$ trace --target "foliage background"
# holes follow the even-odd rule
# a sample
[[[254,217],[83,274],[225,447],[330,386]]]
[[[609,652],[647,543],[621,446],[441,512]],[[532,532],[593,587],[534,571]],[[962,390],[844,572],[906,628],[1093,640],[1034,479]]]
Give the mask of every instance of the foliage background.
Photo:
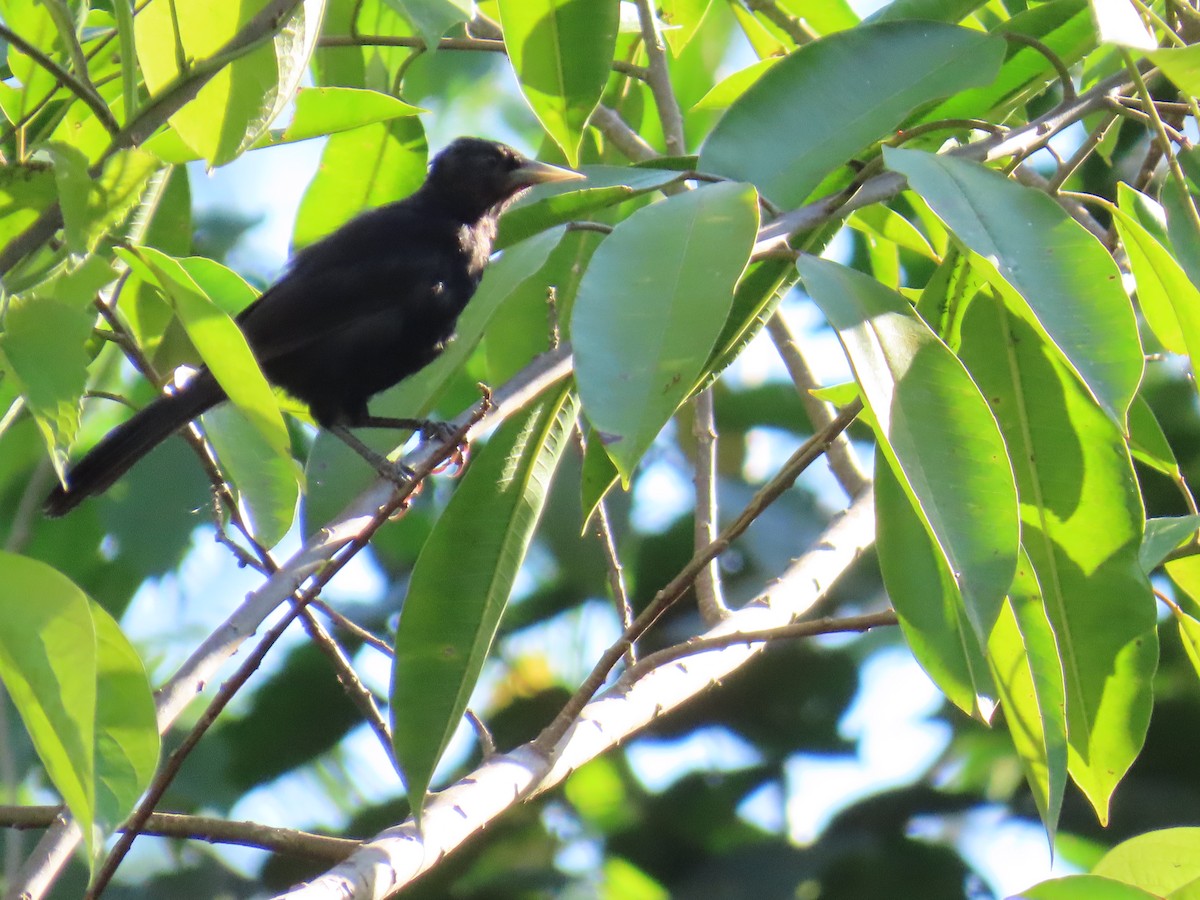
[[[331,132],[311,181],[287,186],[298,207],[291,241],[305,244],[364,207],[404,196],[421,180],[428,153],[462,131],[503,138],[554,163],[623,166],[647,151],[685,159],[676,168],[754,168],[778,153],[834,153],[829,169],[787,195],[758,184],[784,211],[839,191],[878,154],[877,135],[840,150],[849,126],[835,113],[864,78],[915,62],[844,60],[840,72],[801,96],[767,93],[717,127],[741,85],[735,75],[857,22],[859,13],[840,3],[669,2],[660,7],[684,146],[674,146],[650,87],[628,70],[649,65],[634,4],[532,3],[560,14],[565,80],[539,86],[537,21],[521,20],[516,4],[481,3],[468,33],[457,4],[336,0],[325,5],[319,40],[293,21],[289,40],[318,42],[310,70],[276,70],[277,43],[238,58],[231,96],[199,99],[127,161],[135,188],[124,192],[118,173],[86,173],[111,138],[79,103],[55,88],[13,51],[3,94],[7,252],[56,197],[94,196],[97,212],[68,216],[67,246],[47,241],[6,274],[6,333],[22,303],[47,297],[96,319],[88,303],[109,278],[113,245],[125,242],[226,263],[260,288],[270,276],[243,210],[199,203],[206,168],[246,152],[246,128],[212,126],[277,113],[299,82],[394,93],[423,113],[394,104],[346,112],[358,127],[336,130],[334,110],[320,110],[312,135]],[[782,642],[738,674],[570,777],[562,788],[516,807],[409,889],[416,896],[989,896],[1024,887],[1014,879],[1040,816],[1002,716],[988,729],[918,678],[900,629],[877,629],[863,636]],[[0,504],[7,551],[53,565],[120,621],[158,685],[215,623],[261,580],[215,542],[205,476],[185,442],[171,440],[107,495],[60,522],[41,520],[36,506],[55,476],[48,456],[97,439],[121,413],[102,399],[38,407],[8,336],[0,392]],[[160,808],[366,837],[409,814],[386,756],[319,652],[300,633],[285,640],[187,760]],[[503,750],[532,739],[551,719],[618,631],[601,543],[581,531],[580,487],[589,465],[574,445],[567,447],[474,703]],[[1050,60],[1063,60],[1079,93],[1122,71],[1121,48],[1134,32],[1102,32],[1116,3],[922,2],[891,4],[891,17],[959,22],[976,31],[1026,33],[1050,48],[1050,59],[1016,40],[1006,44],[1001,77],[959,90],[935,116],[1017,128],[1069,99]],[[1054,845],[1061,864],[1085,871],[1122,838],[1200,818],[1200,790],[1192,748],[1200,714],[1193,666],[1176,619],[1160,607],[1153,716],[1139,753],[1114,795],[1106,828],[1075,786],[1066,787]],[[800,394],[764,331],[714,385],[717,492],[726,521],[814,430]],[[686,403],[632,471],[630,492],[610,491],[607,508],[631,596],[638,609],[693,556],[694,412]],[[576,230],[526,251],[527,268],[463,368],[439,389],[404,387],[387,404],[421,400],[448,418],[474,402],[476,381],[499,384],[550,343],[544,292],[553,283],[564,330],[591,255],[609,239],[602,231]],[[328,862],[142,837],[107,895],[247,895],[284,888],[327,869]],[[1141,333],[1150,359],[1139,389],[1170,445],[1135,461],[1146,518],[1180,517],[1190,512],[1177,484],[1197,477],[1200,425],[1187,358],[1146,311],[1146,282],[1137,280]],[[1145,120],[1104,107],[1023,164],[1027,184],[1064,175],[1063,188],[1117,202],[1119,181],[1156,195],[1172,182]],[[436,479],[399,522],[386,526],[326,592],[344,613],[379,634],[393,629],[415,562],[458,485]],[[845,499],[822,462],[765,512],[720,562],[721,585],[732,606],[752,597],[820,536]],[[889,202],[936,246],[932,258],[907,231],[859,218],[801,234],[804,244],[893,287],[921,289],[934,280],[947,245],[910,195]],[[89,387],[146,402],[154,390],[77,316],[39,322],[43,367]],[[310,480],[300,520],[276,550],[281,559],[368,483],[289,408],[288,437]],[[68,68],[76,64],[54,13],[65,10],[86,50],[121,31],[115,5],[0,3],[4,24]],[[86,69],[119,124],[127,105],[167,91],[179,56],[170,42],[138,42],[139,66],[121,65],[120,53],[94,54]],[[159,372],[197,358],[180,317],[143,278],[120,295],[125,324]],[[57,801],[13,706],[4,706],[2,776],[11,804]],[[798,288],[778,305],[824,385],[850,377],[821,313]],[[186,56],[203,60],[237,33],[265,3],[181,4]],[[821,603],[822,615],[847,616],[888,606],[876,558],[870,552]],[[612,226],[667,196],[655,190],[583,207],[564,217]],[[642,644],[643,655],[704,630],[691,595]],[[389,665],[375,650],[340,636],[370,688],[387,697]],[[811,808],[840,765],[869,774],[813,824]],[[461,728],[434,786],[445,785],[480,763],[479,749]],[[991,866],[980,863],[980,834],[1011,834],[1013,822],[1027,825],[1021,850]],[[280,538],[292,522],[285,487],[259,504],[255,524]],[[1153,584],[1189,611],[1190,570],[1184,561]],[[628,130],[579,117],[594,83]],[[6,835],[4,873],[10,878],[32,847],[27,832]],[[1126,271],[1134,252],[1118,243],[1110,209],[1089,207]],[[1187,42],[1195,21],[1174,3],[1150,5]],[[88,870],[75,860],[55,886],[56,896],[79,896]],[[502,23],[510,53],[454,47],[453,41],[499,39],[487,23]],[[249,296],[236,282],[205,289],[227,313]],[[1159,100],[1190,100],[1191,80],[1150,82]],[[80,284],[58,294],[45,288],[69,254]],[[860,422],[849,432],[869,474],[874,433]],[[163,25],[161,0],[137,13],[135,35]],[[663,184],[662,169],[614,176],[616,184]],[[1188,273],[1188,245],[1176,230],[1162,242]],[[261,66],[285,84],[264,110]],[[1191,111],[1163,106],[1175,127],[1194,135]],[[191,708],[164,740],[169,751],[199,714]],[[1182,178],[1190,177],[1190,144],[1176,142]],[[964,143],[987,135],[962,124],[948,133]],[[450,45],[418,54],[413,44],[450,35]],[[274,460],[270,484],[287,486],[289,468]],[[946,131],[905,145],[938,150]],[[637,271],[611,267],[615,290]],[[910,721],[887,715],[908,701],[913,694]],[[921,754],[913,721],[936,751]],[[289,152],[266,146],[242,160]]]

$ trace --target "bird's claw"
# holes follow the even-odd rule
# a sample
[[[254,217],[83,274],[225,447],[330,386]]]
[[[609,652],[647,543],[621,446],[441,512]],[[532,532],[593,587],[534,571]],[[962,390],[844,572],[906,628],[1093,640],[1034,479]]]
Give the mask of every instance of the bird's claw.
[[[422,425],[420,432],[423,441],[445,443],[455,436],[457,429],[452,423],[432,420],[426,420]]]

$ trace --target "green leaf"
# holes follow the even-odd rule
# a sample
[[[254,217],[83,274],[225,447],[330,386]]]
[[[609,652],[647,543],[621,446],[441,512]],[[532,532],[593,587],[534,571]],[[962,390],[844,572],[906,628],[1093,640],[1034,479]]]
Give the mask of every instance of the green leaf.
[[[1200,305],[1200,293],[1171,253],[1134,217],[1139,200],[1148,201],[1143,195],[1122,183],[1118,187],[1120,207],[1104,204],[1113,215],[1115,224],[1129,258],[1129,264],[1137,285],[1137,299],[1148,324],[1165,349],[1178,354],[1193,352],[1193,358],[1200,358],[1200,313],[1192,313],[1189,308]]]
[[[23,297],[10,300],[4,319],[4,331],[0,335],[0,359],[19,387],[44,439],[57,474],[61,479],[65,472],[68,448],[74,440],[80,424],[80,402],[87,384],[87,370],[91,357],[85,346],[93,331],[94,313],[80,305],[70,305],[49,297]]]
[[[105,831],[112,831],[127,818],[152,779],[159,760],[160,741],[153,693],[142,661],[113,618],[98,604],[92,603],[90,607],[96,635],[97,693],[96,720],[96,817]]]
[[[24,232],[58,197],[55,178],[55,169],[43,162],[21,164],[11,163],[0,167],[0,248],[6,248],[13,239]]]
[[[280,456],[290,456],[291,443],[275,397],[237,325],[209,299],[179,262],[152,248],[143,247],[132,250],[118,249],[118,254],[132,267],[156,283],[167,297],[204,362],[233,403],[237,405],[275,453]]]
[[[1151,684],[1157,661],[1156,604],[1138,559],[1145,516],[1127,447],[1121,433],[1033,324],[1003,304],[978,297],[966,311],[960,355],[996,414],[1013,465],[1021,505],[1022,539],[1035,570],[1063,660],[1067,701],[1070,773],[1105,822],[1112,790],[1137,755],[1144,739],[1152,704]]]
[[[968,714],[988,722],[993,714],[998,696],[981,644],[967,618],[963,600],[943,555],[934,543],[894,470],[882,453],[877,453],[875,466],[876,546],[885,587],[899,618],[902,630],[914,657],[948,699]]]
[[[1172,551],[1194,535],[1200,527],[1200,515],[1186,515],[1178,517],[1154,518],[1147,520],[1142,543],[1139,552],[1139,562],[1144,572],[1148,575],[1161,564]]]
[[[894,244],[936,262],[939,258],[923,234],[910,222],[899,213],[880,204],[875,204],[863,209],[857,210],[847,219],[847,224],[864,235],[869,235]]]
[[[930,22],[896,22],[838,32],[799,49],[770,69],[732,105],[702,146],[700,169],[749,181],[774,202],[788,208],[801,204],[826,176],[875,141],[893,132],[917,106],[975,84],[985,84],[995,75],[1004,52],[1004,42],[974,31]],[[869,67],[858,63],[863,59],[873,60]]]
[[[1160,241],[1174,250],[1176,260],[1188,274],[1194,285],[1200,284],[1200,232],[1193,221],[1190,208],[1195,202],[1191,195],[1181,189],[1173,180],[1169,180],[1164,186],[1161,196],[1162,204],[1167,220],[1168,241]],[[1146,221],[1139,219],[1144,226]]]
[[[496,249],[501,249],[530,237],[541,231],[553,226],[584,218],[587,213],[614,205],[635,196],[637,192],[625,185],[584,189],[556,194],[534,203],[513,208],[502,217],[496,244]]]
[[[1162,900],[1155,895],[1117,881],[1093,875],[1075,875],[1043,882],[1021,892],[1019,896],[1022,900]]]
[[[662,34],[675,57],[679,56],[695,35],[710,7],[712,0],[662,0],[657,4],[663,25]]]
[[[1125,428],[1126,413],[1142,377],[1143,356],[1132,306],[1121,287],[1120,274],[1108,251],[1050,197],[971,161],[914,151],[885,148],[884,157],[888,167],[907,176],[910,186],[924,197],[960,240],[979,256],[978,262],[992,281],[1014,307],[1027,306],[1041,328],[1116,423]]]
[[[1155,50],[1158,45],[1139,15],[1137,9],[1127,0],[1090,0],[1090,6],[1097,25],[1097,36],[1100,44],[1113,44],[1124,47],[1142,50]]]
[[[1130,266],[1137,283],[1139,303],[1149,325],[1163,346],[1175,353],[1187,353],[1194,365],[1200,360],[1200,293],[1169,250],[1160,244],[1129,212],[1135,192],[1120,184],[1121,209],[1108,205],[1130,261]]]
[[[62,144],[56,144],[49,147],[55,162],[54,168],[64,222],[64,236],[68,249],[74,254],[83,255],[93,250],[109,230],[123,222],[140,199],[149,178],[161,164],[155,156],[137,149],[121,151],[108,159],[99,178],[93,181],[88,171],[88,160],[79,150]]]
[[[571,166],[578,165],[579,149],[584,129],[601,96],[608,79],[618,31],[620,3],[615,0],[500,0],[499,9],[507,51],[523,95],[548,135],[559,145]]]
[[[418,118],[406,117],[343,132],[330,137],[323,150],[318,172],[305,191],[298,210],[293,235],[293,247],[301,248],[328,234],[365,210],[404,198],[417,189],[424,180],[427,166],[427,148],[424,131]]]
[[[296,92],[294,116],[286,128],[270,130],[257,139],[248,149],[253,150],[311,139],[418,114],[424,111],[382,92],[342,87],[301,88]],[[177,165],[200,158],[173,130],[165,130],[144,144],[144,149],[165,162]]]
[[[691,109],[696,110],[716,110],[728,108],[762,77],[764,73],[780,61],[779,57],[769,57],[757,61],[731,74],[712,87]]]
[[[1125,840],[1109,851],[1092,870],[1092,874],[1117,880],[1143,889],[1156,895],[1166,895],[1200,877],[1200,827],[1178,827],[1154,831]]]
[[[806,288],[836,330],[879,429],[881,448],[901,475],[961,591],[968,618],[981,645],[988,639],[1015,570],[1019,537],[1016,490],[1004,442],[987,403],[961,363],[933,333],[904,298],[861,273],[817,257],[804,256],[796,263]]]
[[[988,658],[1005,713],[1004,717],[1051,844],[1053,846],[1067,780],[1068,754],[1065,688],[1061,660],[1053,631],[1044,609],[1042,593],[1030,559],[1022,553],[1009,597],[988,643]]]
[[[240,408],[231,404],[222,404],[203,415],[206,436],[212,444],[224,472],[237,489],[241,501],[245,506],[252,533],[260,544],[268,548],[274,547],[286,535],[295,517],[303,474],[298,462],[289,454],[280,454],[275,446],[269,443]]]
[[[305,0],[275,31],[272,40],[236,58],[208,80],[193,99],[171,117],[170,124],[193,151],[214,167],[226,164],[252,145],[291,100],[315,44],[324,0]],[[208,3],[180,3],[173,0],[152,0],[140,8],[134,21],[137,54],[148,90],[153,96],[161,93],[196,64],[214,57],[262,8],[262,3],[251,0],[214,0]]]
[[[588,429],[586,444],[581,474],[582,533],[587,534],[588,523],[608,491],[618,482],[619,473],[604,447],[599,435],[592,429]]]
[[[1181,472],[1173,451],[1149,403],[1139,394],[1134,399],[1129,411],[1129,448],[1135,459],[1177,481],[1182,477]]]
[[[627,486],[635,466],[672,414],[694,388],[730,310],[735,285],[746,266],[758,227],[758,208],[755,190],[744,184],[722,183],[690,191],[638,210],[619,224],[597,249],[580,284],[570,323],[579,393],[586,412]]]
[[[556,468],[574,426],[579,405],[570,389],[562,388],[540,402],[525,416],[511,418],[495,433],[467,471],[414,566],[397,631],[390,703],[396,757],[404,777],[412,809],[418,816],[435,767],[459,723],[484,662],[543,507]],[[463,566],[463,547],[470,547],[471,565]]]
[[[91,860],[95,840],[96,798],[97,637],[88,598],[73,582],[42,562],[0,551],[0,643],[0,675],[48,775],[82,829]]]
[[[1198,676],[1200,676],[1200,620],[1181,611],[1176,614],[1180,638],[1186,653]]]
[[[470,20],[472,12],[472,3],[468,0],[389,0],[392,5],[396,6],[420,34],[429,48],[436,48],[438,41],[452,26]]]
[[[1194,96],[1200,93],[1200,45],[1192,45],[1188,47],[1155,49],[1145,55],[1176,85],[1185,92]]]

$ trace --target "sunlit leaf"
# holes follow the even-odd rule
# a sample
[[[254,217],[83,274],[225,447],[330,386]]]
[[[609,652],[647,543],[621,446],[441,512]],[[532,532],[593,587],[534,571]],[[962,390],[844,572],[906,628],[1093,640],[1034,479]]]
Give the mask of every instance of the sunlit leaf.
[[[1020,498],[1022,541],[1035,569],[1062,657],[1066,685],[1070,772],[1104,822],[1111,793],[1136,756],[1145,737],[1152,703],[1151,684],[1158,657],[1155,602],[1139,561],[1144,515],[1128,449],[1121,433],[1035,327],[1002,303],[978,298],[970,305],[963,323],[960,354],[996,415],[1014,468]]]
[[[797,263],[804,285],[837,332],[880,431],[881,448],[902,476],[964,599],[967,616],[980,643],[986,642],[1013,576],[1018,548],[1017,495],[1005,446],[987,403],[963,366],[900,295],[857,271],[807,255]]]
[[[1022,553],[1010,594],[988,643],[988,657],[1005,713],[1004,717],[1051,844],[1054,840],[1067,781],[1068,754],[1065,690],[1060,652],[1044,608],[1042,592],[1030,561]]]
[[[976,253],[991,277],[1003,283],[1006,302],[1025,306],[1113,420],[1124,428],[1127,410],[1142,377],[1143,357],[1132,305],[1121,287],[1119,270],[1105,247],[1043,192],[1029,188],[971,161],[915,151],[886,148],[884,154],[887,166],[907,176],[910,186],[922,195],[963,243]]]
[[[1129,838],[1108,851],[1092,870],[1093,875],[1106,877],[1139,887],[1156,895],[1166,895],[1200,877],[1200,827],[1179,827],[1159,830]]]
[[[507,51],[523,95],[546,131],[562,149],[570,165],[576,165],[584,127],[599,101],[608,78],[618,30],[620,4],[615,0],[501,0],[499,7]]]
[[[42,562],[0,551],[0,618],[5,622],[0,631],[0,679],[18,711],[47,774],[80,825],[90,850],[94,841],[93,828],[96,812],[97,638],[88,598],[73,582]]]

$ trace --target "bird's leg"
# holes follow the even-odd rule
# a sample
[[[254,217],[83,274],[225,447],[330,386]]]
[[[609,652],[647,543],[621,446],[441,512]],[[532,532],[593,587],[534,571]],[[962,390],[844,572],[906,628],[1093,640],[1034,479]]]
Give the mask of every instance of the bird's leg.
[[[378,428],[385,428],[401,430],[412,430],[420,433],[423,440],[446,441],[456,432],[454,426],[446,422],[424,419],[387,417],[383,416],[366,415],[358,418],[353,423],[353,427]]]
[[[412,470],[400,463],[394,463],[383,454],[376,451],[367,445],[354,434],[349,427],[341,424],[336,424],[329,427],[329,431],[368,462],[378,473],[388,480],[402,487],[406,485],[414,476]]]

